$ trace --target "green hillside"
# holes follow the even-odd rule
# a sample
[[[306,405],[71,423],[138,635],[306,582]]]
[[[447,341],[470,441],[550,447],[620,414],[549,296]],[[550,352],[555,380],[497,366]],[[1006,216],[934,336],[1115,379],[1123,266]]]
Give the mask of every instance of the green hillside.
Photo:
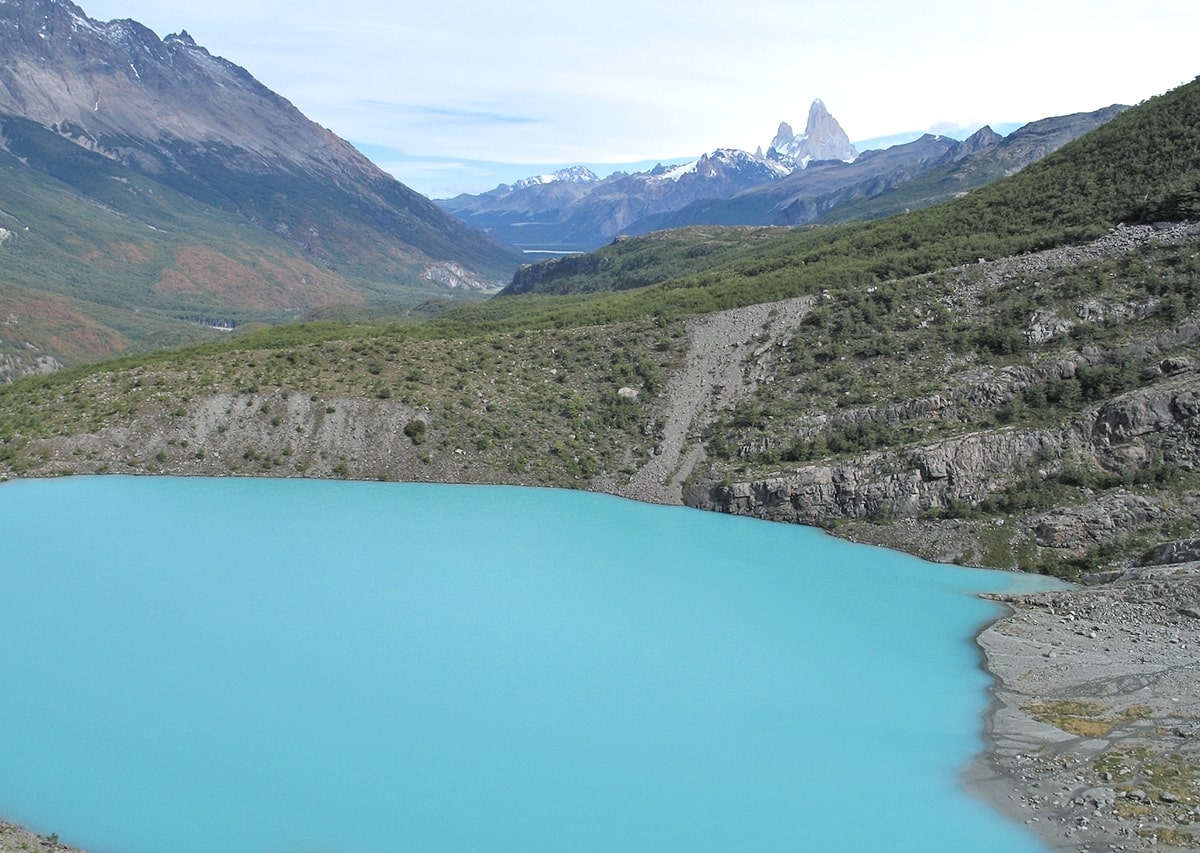
[[[790,230],[697,228],[626,240],[560,266],[540,284],[565,293],[508,296],[474,304],[426,303],[406,322],[370,323],[350,312],[340,321],[278,326],[202,346],[65,371],[0,388],[0,472],[13,476],[95,471],[190,474],[247,474],[521,483],[577,487],[808,523],[941,559],[1071,574],[1135,556],[1200,524],[1200,228],[1195,227],[1200,169],[1200,81],[1142,104],[1024,171],[944,205],[872,223]]]
[[[1200,214],[1200,183],[1197,129],[1200,124],[1200,88],[1194,82],[1146,102],[1012,176],[981,187],[952,202],[870,223],[827,228],[744,230],[741,244],[713,229],[684,229],[616,243],[597,252],[590,263],[572,259],[549,263],[553,269],[538,275],[527,270],[518,275],[542,279],[528,292],[565,293],[623,289],[675,278],[675,287],[710,289],[711,285],[739,290],[744,300],[768,300],[808,292],[825,280],[866,282],[922,273],[983,258],[1001,257],[1095,237],[1116,223],[1176,220]]]
[[[177,345],[220,335],[210,327],[293,320],[317,306],[366,304],[372,288],[302,251],[281,237],[250,225],[243,216],[197,201],[112,160],[86,150],[33,123],[8,117],[2,121],[5,148],[0,150],[0,229],[0,290],[10,315],[22,322],[20,341],[11,328],[0,327],[0,351],[7,350],[17,363],[36,352],[73,364],[126,352]],[[429,297],[428,288],[391,283],[379,300],[416,303]],[[78,318],[59,327],[48,321],[66,311]],[[60,310],[46,311],[49,296],[57,297]]]

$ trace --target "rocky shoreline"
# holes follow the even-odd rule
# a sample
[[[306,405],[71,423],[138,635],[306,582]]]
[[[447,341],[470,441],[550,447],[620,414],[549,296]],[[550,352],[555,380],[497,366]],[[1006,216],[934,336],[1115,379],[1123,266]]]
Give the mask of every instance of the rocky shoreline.
[[[1023,595],[989,596],[1011,608],[1011,613],[985,628],[977,638],[988,671],[994,675],[993,704],[985,725],[988,748],[963,775],[969,789],[1015,821],[1025,824],[1054,851],[1200,850],[1200,562],[1130,570],[1103,585]]]
[[[82,853],[84,852],[60,843],[57,835],[43,835],[37,834],[19,825],[0,820],[0,852],[5,853],[32,853],[36,851],[58,851],[58,853]]]

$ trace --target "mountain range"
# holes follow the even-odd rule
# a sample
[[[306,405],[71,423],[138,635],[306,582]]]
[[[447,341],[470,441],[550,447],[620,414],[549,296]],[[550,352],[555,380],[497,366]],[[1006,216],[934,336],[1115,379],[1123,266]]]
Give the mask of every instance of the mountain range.
[[[577,167],[499,187],[478,195],[464,195],[436,202],[465,222],[488,232],[499,241],[531,250],[563,251],[596,249],[616,237],[692,225],[798,225],[826,219],[869,218],[936,203],[1019,169],[1112,118],[1125,107],[1116,105],[1102,110],[1030,123],[1004,138],[986,126],[964,141],[927,134],[912,142],[859,154],[838,122],[819,99],[811,105],[804,133],[797,136],[785,121],[764,153],[722,148],[688,163],[632,174],[618,172],[604,179]],[[921,193],[892,194],[920,179]],[[863,203],[879,198],[879,207]]]
[[[236,328],[301,318],[401,313],[432,298],[517,291],[529,282],[518,246],[565,250],[601,246],[616,237],[690,224],[796,224],[842,217],[865,219],[933,203],[1020,168],[1118,112],[1120,108],[1035,123],[1003,139],[985,129],[963,142],[932,136],[881,151],[858,152],[820,99],[812,103],[802,134],[782,122],[765,152],[719,148],[691,162],[602,178],[580,166],[530,178],[485,194],[433,203],[381,171],[348,143],[311,121],[237,65],[211,54],[184,31],[160,38],[135,20],[95,21],[69,0],[0,2],[0,381],[106,357],[221,337]]]
[[[498,242],[518,246],[527,251],[567,251],[597,248],[618,235],[637,230],[637,223],[652,216],[677,211],[701,199],[732,197],[748,189],[776,182],[820,159],[834,157],[851,162],[858,155],[842,129],[819,99],[811,105],[805,131],[797,137],[787,123],[782,123],[766,153],[720,148],[684,164],[660,165],[646,172],[629,173],[618,171],[602,179],[583,167],[575,167],[497,187],[479,195],[464,194],[435,202],[465,222],[489,233]]]

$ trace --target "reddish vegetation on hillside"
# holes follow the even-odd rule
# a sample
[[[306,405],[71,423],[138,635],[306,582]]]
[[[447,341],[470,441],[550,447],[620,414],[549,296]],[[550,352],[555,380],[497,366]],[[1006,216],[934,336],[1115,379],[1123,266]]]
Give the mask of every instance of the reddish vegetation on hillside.
[[[181,248],[176,254],[174,267],[164,270],[154,289],[161,294],[194,295],[209,294],[240,308],[267,310],[298,311],[315,305],[348,304],[362,304],[362,296],[338,277],[311,265],[263,260],[250,264],[237,261],[224,254],[206,246],[195,245]]]
[[[92,360],[114,356],[130,346],[129,340],[85,315],[67,299],[44,293],[39,293],[19,288],[0,287],[0,343],[37,352],[53,353],[76,362]]]

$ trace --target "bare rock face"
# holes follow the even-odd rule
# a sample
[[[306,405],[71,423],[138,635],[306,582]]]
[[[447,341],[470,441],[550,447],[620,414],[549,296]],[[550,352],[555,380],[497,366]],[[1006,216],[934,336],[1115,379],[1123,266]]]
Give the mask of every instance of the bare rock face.
[[[1097,412],[1090,435],[1097,457],[1115,467],[1128,458],[1131,451],[1137,454],[1140,449],[1144,457],[1147,450],[1158,453],[1167,461],[1190,468],[1200,465],[1200,389],[1185,386],[1171,389],[1150,389],[1134,392],[1103,404]]]
[[[1138,495],[1121,494],[1099,500],[1081,507],[1071,507],[1041,515],[1036,519],[1035,540],[1040,546],[1064,549],[1084,548],[1110,540],[1120,531],[1132,529],[1163,517],[1166,511],[1156,502]]]
[[[1029,326],[1025,333],[1027,338],[1031,344],[1042,344],[1056,337],[1069,333],[1074,326],[1074,323],[1058,316],[1054,310],[1040,309],[1031,317]]]
[[[787,122],[781,123],[777,133],[769,148],[768,156],[790,163],[802,168],[811,161],[828,160],[838,160],[850,162],[856,159],[858,154],[845,131],[829,112],[821,100],[817,99],[811,104],[804,133],[797,137]]]
[[[884,516],[910,519],[928,510],[946,508],[954,502],[975,503],[1042,457],[1062,455],[1069,439],[1046,430],[1008,431],[975,434],[901,452],[867,454],[841,464],[804,466],[789,474],[754,482],[701,487],[689,493],[689,501],[702,508],[792,522],[816,524],[839,518],[851,519]]]
[[[1172,565],[1191,562],[1200,561],[1200,539],[1193,538],[1185,540],[1177,540],[1160,544],[1139,559],[1136,563],[1140,566]]]
[[[304,117],[296,108],[253,78],[247,71],[201,48],[185,31],[159,39],[152,31],[131,19],[102,23],[88,18],[80,8],[65,0],[34,0],[0,5],[0,49],[6,58],[0,69],[0,112],[28,118],[117,157],[120,139],[243,147],[253,150],[263,160],[302,166],[333,175],[350,169],[360,177],[375,176],[377,169],[351,146]],[[158,151],[163,168],[171,166],[170,149]]]

